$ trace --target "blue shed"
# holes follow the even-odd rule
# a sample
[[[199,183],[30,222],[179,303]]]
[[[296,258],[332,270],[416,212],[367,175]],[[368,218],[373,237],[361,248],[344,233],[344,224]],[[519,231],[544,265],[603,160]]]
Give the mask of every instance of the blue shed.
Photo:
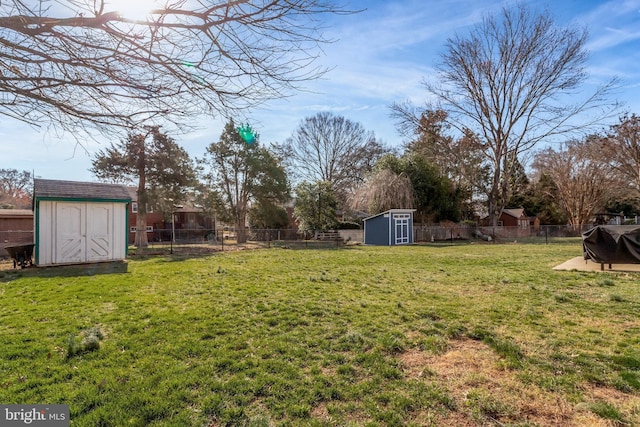
[[[414,241],[413,224],[413,213],[416,209],[392,209],[364,219],[364,243],[372,245],[390,245],[412,244]]]

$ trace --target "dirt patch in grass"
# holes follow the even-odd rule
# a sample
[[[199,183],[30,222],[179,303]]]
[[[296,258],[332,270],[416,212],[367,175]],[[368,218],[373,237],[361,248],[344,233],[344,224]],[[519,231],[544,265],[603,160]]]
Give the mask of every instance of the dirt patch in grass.
[[[586,402],[582,404],[575,404],[531,384],[525,384],[517,378],[517,371],[505,368],[502,360],[492,349],[482,342],[468,339],[451,341],[448,350],[440,355],[435,355],[413,348],[399,356],[406,377],[416,380],[435,381],[444,386],[456,403],[456,409],[437,420],[436,424],[444,426],[469,426],[518,423],[527,423],[540,426],[611,426],[616,425],[613,421],[600,418],[590,410],[590,402],[605,402],[616,407],[624,413],[637,413],[640,403],[638,398],[612,389],[598,388],[587,389],[585,393]]]

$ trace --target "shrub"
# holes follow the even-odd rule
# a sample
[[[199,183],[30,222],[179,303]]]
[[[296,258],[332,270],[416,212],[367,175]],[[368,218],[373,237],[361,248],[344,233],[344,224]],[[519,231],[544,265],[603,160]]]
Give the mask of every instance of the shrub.
[[[68,359],[78,354],[86,353],[98,350],[100,347],[100,341],[105,337],[99,327],[96,326],[83,330],[80,334],[81,339],[73,335],[70,335],[67,345],[66,359]]]

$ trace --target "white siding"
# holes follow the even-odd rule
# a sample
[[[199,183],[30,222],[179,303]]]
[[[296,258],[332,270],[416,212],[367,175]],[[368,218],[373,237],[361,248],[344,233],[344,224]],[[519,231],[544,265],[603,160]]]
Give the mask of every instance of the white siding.
[[[37,265],[50,265],[121,260],[126,258],[126,222],[127,216],[126,203],[39,201],[38,208]]]
[[[86,214],[87,210],[85,204],[81,203],[57,203],[55,207],[55,215],[56,221],[52,225],[52,229],[55,230],[55,250],[52,259],[55,264],[81,263],[86,260],[86,243],[87,239],[86,226]]]
[[[37,210],[36,215],[38,223],[36,225],[36,250],[37,254],[36,261],[36,265],[49,265],[53,264],[54,245],[55,230],[54,226],[55,222],[55,217],[54,212],[56,207],[54,202],[45,202],[41,201],[36,208]]]

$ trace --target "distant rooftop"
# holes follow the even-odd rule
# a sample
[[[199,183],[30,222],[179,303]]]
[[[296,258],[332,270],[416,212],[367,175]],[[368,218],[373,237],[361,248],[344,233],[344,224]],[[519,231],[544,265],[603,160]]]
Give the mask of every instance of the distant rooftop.
[[[0,217],[33,217],[33,212],[29,209],[0,209]]]

